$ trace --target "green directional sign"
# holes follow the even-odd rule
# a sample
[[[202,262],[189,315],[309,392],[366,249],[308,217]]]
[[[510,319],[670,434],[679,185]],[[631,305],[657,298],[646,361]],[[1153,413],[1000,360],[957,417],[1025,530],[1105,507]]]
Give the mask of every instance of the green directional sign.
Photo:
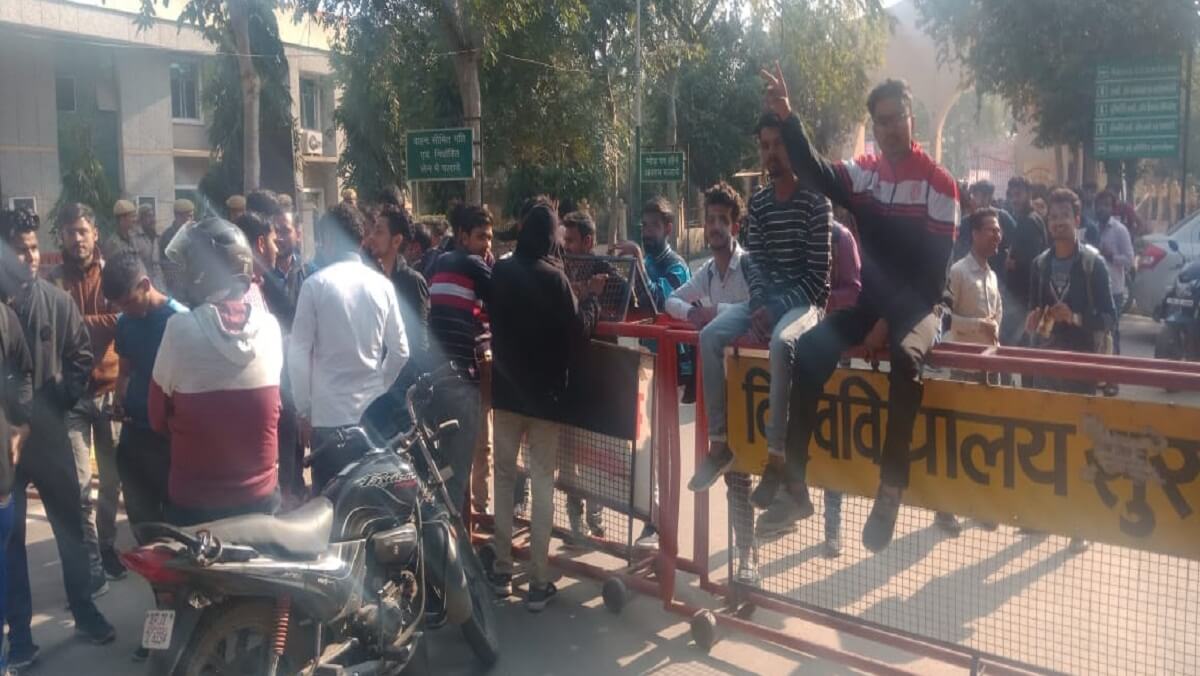
[[[685,182],[685,156],[683,152],[673,151],[643,151],[641,155],[640,168],[641,182],[680,183]]]
[[[451,181],[470,180],[474,177],[473,154],[473,132],[471,128],[450,128],[450,129],[416,130],[407,133],[406,144],[407,179],[411,181]]]
[[[1180,147],[1181,111],[1181,66],[1178,57],[1158,61],[1102,65],[1097,69],[1096,84],[1095,132],[1095,154],[1098,159],[1134,159],[1178,156]]]

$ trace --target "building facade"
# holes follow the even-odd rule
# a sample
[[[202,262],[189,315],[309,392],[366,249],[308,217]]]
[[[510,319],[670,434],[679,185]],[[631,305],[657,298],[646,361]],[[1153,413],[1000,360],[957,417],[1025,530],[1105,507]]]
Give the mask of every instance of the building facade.
[[[203,102],[204,72],[218,58],[215,47],[193,28],[179,26],[176,20],[185,2],[156,3],[159,15],[147,30],[139,31],[134,23],[140,0],[7,0],[0,2],[0,164],[0,198],[5,206],[32,206],[45,219],[60,195],[63,174],[87,139],[116,193],[129,200],[155,205],[160,230],[171,221],[171,202],[182,196],[220,213],[222,205],[207,205],[197,189],[210,164],[209,123]],[[293,23],[290,14],[279,13],[279,27],[287,62],[297,145],[293,169],[299,222],[311,225],[314,215],[338,200],[337,160],[341,143],[333,121],[336,96],[325,33],[312,22]],[[311,252],[311,226],[304,231]]]

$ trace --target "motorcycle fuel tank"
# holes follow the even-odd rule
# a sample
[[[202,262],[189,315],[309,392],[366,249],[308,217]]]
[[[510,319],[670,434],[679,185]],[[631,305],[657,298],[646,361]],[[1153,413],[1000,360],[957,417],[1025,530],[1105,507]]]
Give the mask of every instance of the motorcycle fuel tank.
[[[371,452],[342,471],[322,492],[334,505],[334,522],[330,540],[337,542],[361,539],[378,530],[392,528],[411,522],[420,497],[420,482],[409,459],[392,452]]]

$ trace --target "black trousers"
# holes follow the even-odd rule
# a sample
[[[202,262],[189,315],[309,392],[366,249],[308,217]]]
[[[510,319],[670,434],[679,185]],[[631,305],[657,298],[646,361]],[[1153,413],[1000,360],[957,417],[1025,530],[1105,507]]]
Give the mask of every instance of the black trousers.
[[[91,575],[88,553],[84,541],[84,520],[79,507],[80,488],[74,453],[67,435],[62,415],[47,411],[35,404],[31,435],[26,443],[16,472],[12,495],[15,506],[14,525],[6,554],[8,601],[6,611],[10,645],[26,648],[32,645],[31,624],[33,609],[26,546],[26,487],[32,483],[37,490],[55,538],[69,607],[77,624],[93,623],[102,617],[91,597]]]
[[[170,445],[168,439],[149,429],[136,427],[132,424],[125,424],[116,451],[118,472],[124,489],[125,507],[131,529],[138,544],[144,544],[138,536],[137,526],[145,523],[164,522],[167,502],[167,490],[170,462]]]
[[[881,316],[878,312],[863,304],[833,312],[813,329],[801,337],[796,348],[796,360],[790,405],[787,444],[787,478],[789,482],[805,482],[809,447],[816,423],[817,406],[826,383],[835,370],[844,351],[862,343]],[[890,356],[888,414],[883,450],[876,462],[881,465],[881,482],[889,486],[907,489],[909,478],[909,456],[915,419],[923,397],[922,370],[937,335],[938,321],[932,311],[925,315],[901,322],[889,321],[888,343]]]

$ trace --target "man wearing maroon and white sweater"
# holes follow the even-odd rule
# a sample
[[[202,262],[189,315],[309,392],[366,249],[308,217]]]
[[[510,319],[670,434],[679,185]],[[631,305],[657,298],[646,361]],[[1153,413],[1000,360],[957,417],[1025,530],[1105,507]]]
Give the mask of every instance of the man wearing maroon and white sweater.
[[[252,306],[246,299],[253,269],[253,257],[244,233],[223,219],[211,218],[195,225],[174,261],[180,268],[180,286],[193,310],[168,319],[154,367],[149,398],[149,418],[154,431],[170,437],[171,460],[169,469],[167,519],[174,524],[190,525],[246,513],[274,513],[280,503],[276,466],[278,458],[277,429],[280,412],[280,381],[283,359],[280,325],[270,313]]]

